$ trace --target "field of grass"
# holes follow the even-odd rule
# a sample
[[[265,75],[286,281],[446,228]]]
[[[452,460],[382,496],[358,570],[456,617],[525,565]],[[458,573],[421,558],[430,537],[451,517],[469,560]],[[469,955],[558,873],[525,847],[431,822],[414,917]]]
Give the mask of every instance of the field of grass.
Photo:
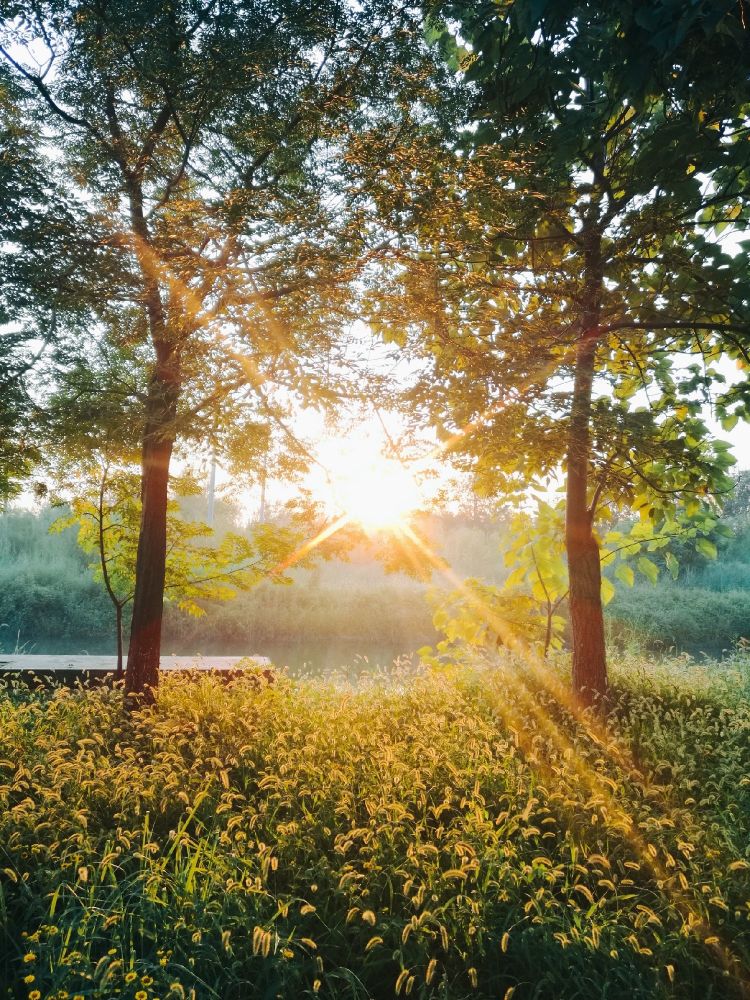
[[[562,667],[543,674],[511,660],[374,678],[352,689],[343,680],[289,681],[259,688],[248,678],[225,685],[209,677],[164,682],[156,707],[125,716],[118,693],[106,690],[33,692],[10,686],[0,696],[0,996],[27,1000],[225,998],[507,998],[728,998],[748,995],[750,961],[750,663],[738,657],[725,667],[621,665],[607,724],[579,716],[565,704]]]

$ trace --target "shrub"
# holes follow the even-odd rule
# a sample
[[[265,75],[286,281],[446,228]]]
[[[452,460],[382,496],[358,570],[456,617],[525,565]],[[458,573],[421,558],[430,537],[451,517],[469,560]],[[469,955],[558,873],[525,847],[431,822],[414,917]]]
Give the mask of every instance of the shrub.
[[[739,639],[750,637],[750,591],[732,591],[723,593],[695,588],[664,585],[660,587],[635,587],[631,590],[620,588],[608,611],[610,620],[628,628],[642,639],[647,647],[687,649],[693,652],[703,651],[715,655],[733,646]]]

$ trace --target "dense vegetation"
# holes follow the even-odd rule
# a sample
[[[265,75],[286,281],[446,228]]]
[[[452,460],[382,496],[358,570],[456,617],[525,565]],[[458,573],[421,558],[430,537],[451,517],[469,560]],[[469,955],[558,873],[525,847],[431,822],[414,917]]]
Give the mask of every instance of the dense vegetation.
[[[301,642],[313,660],[317,650],[335,643],[338,648],[363,653],[373,650],[408,652],[436,639],[427,592],[446,585],[437,573],[428,585],[400,574],[387,574],[369,553],[359,551],[347,563],[336,560],[295,574],[293,586],[263,585],[226,603],[206,603],[206,617],[191,618],[172,606],[166,609],[165,642],[168,652],[250,654]],[[57,514],[46,508],[35,513],[16,509],[0,517],[0,650],[11,651],[18,645],[29,652],[114,652],[112,612],[100,583],[96,583],[71,529],[53,535],[47,530]],[[716,561],[694,553],[683,554],[679,579],[674,582],[664,570],[657,588],[643,582],[630,589],[621,584],[607,611],[610,635],[621,647],[636,645],[657,653],[674,649],[717,656],[750,634],[750,538],[746,513],[729,508],[736,536],[721,546]],[[457,574],[496,583],[508,572],[503,562],[504,526],[447,514],[429,523],[429,538]],[[231,526],[230,510],[224,512],[224,521]]]
[[[367,552],[353,552],[348,562],[336,561],[293,574],[293,586],[265,584],[226,603],[206,604],[207,617],[191,618],[172,607],[166,611],[165,644],[169,652],[242,653],[263,652],[264,646],[302,639],[311,651],[317,643],[352,642],[352,651],[363,652],[378,644],[404,652],[435,640],[430,607],[425,598],[425,585],[402,574],[389,574]],[[18,644],[30,652],[114,651],[112,612],[101,585],[96,583],[87,567],[88,558],[77,548],[75,528],[51,535],[48,527],[58,514],[46,508],[36,513],[19,510],[0,516],[0,648],[7,652]],[[448,516],[433,522],[429,533],[436,547],[459,573],[492,577],[503,571],[498,528]]]
[[[0,1000],[385,1000],[391,996],[439,1000],[750,1000],[750,474],[732,475],[731,432],[750,417],[750,39],[745,1],[437,0],[273,0],[9,0],[0,19],[0,504],[33,491],[43,508],[0,513],[0,652],[118,651],[116,680],[60,688],[0,669]],[[270,655],[279,668],[172,674],[159,685],[162,652]],[[249,526],[214,505],[217,467],[236,489],[257,488],[260,514]],[[186,467],[210,468],[209,502]],[[463,503],[464,517],[420,510]],[[291,501],[269,515],[276,483]]]
[[[120,695],[107,689],[27,692],[8,686],[0,699],[0,839],[3,871],[0,913],[0,982],[7,998],[239,998],[244,997],[421,998],[732,998],[750,967],[750,741],[750,661],[738,658],[721,671],[675,666],[642,677],[634,666],[617,670],[608,729],[567,708],[561,675],[510,661],[372,679],[355,690],[333,679],[259,685],[249,676],[224,686],[212,677],[163,682],[157,707],[124,716]]]

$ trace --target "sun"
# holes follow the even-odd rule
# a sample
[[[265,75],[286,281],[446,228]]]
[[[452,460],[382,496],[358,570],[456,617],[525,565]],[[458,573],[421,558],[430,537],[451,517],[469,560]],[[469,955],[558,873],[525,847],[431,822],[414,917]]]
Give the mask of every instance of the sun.
[[[422,500],[418,483],[412,473],[398,461],[375,455],[352,460],[337,473],[332,482],[337,507],[352,521],[361,525],[366,531],[395,530],[406,523],[411,515],[420,505]]]

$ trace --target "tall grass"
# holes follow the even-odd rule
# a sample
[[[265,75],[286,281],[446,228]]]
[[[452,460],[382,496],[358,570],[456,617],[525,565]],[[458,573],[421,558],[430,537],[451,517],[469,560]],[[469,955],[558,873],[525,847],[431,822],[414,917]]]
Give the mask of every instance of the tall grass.
[[[725,998],[741,996],[750,965],[750,726],[748,665],[739,658],[719,675],[680,663],[642,674],[633,662],[617,675],[612,712],[605,726],[567,707],[556,669],[542,675],[510,659],[501,663],[374,677],[355,689],[337,678],[259,686],[250,678],[224,685],[212,677],[165,680],[155,708],[125,715],[117,692],[7,689],[0,702],[0,991],[13,998],[261,998],[265,997],[390,998]]]

